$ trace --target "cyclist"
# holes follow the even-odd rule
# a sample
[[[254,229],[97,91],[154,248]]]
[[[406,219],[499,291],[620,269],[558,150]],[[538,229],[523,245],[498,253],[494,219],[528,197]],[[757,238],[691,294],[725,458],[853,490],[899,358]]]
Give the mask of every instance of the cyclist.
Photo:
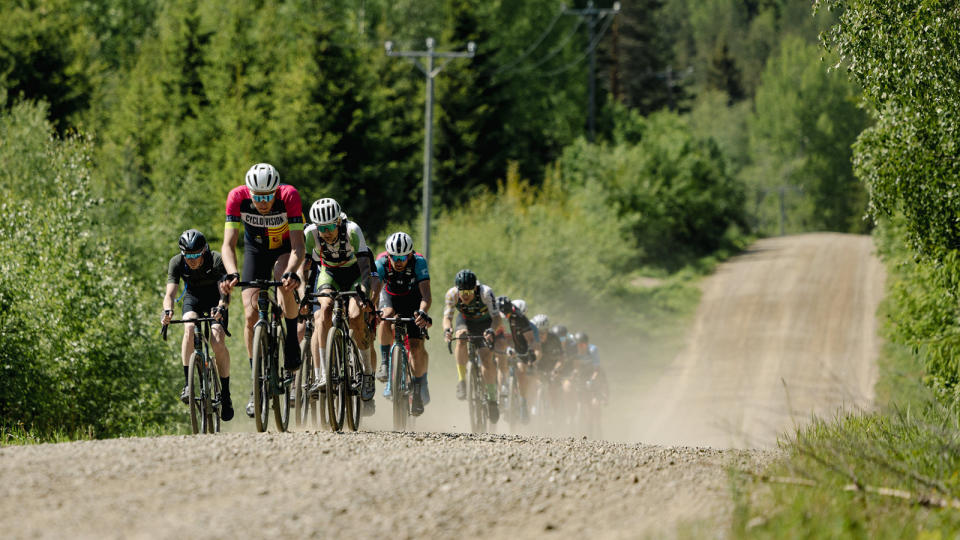
[[[313,203],[309,212],[310,224],[306,228],[308,246],[312,246],[309,253],[311,271],[307,281],[315,293],[325,290],[348,291],[353,290],[359,285],[366,294],[372,290],[370,253],[359,225],[348,219],[337,201],[331,198],[320,198]],[[365,403],[363,415],[373,414],[375,405],[372,400],[375,390],[372,362],[363,313],[370,308],[362,305],[357,298],[350,298],[348,309],[349,325],[360,352],[363,371],[360,396]],[[326,382],[323,366],[326,348],[324,341],[332,324],[333,299],[324,297],[319,299],[319,305],[314,307],[315,327],[313,348],[316,381],[310,391],[315,393],[325,390]]]
[[[226,221],[222,252],[224,265],[227,273],[220,285],[221,294],[227,296],[238,282],[236,249],[239,238],[240,228],[244,229],[243,281],[280,279],[283,285],[279,289],[279,300],[284,312],[286,330],[284,368],[291,373],[300,367],[300,353],[297,337],[297,319],[298,307],[293,294],[301,280],[296,272],[304,256],[304,246],[302,204],[298,191],[291,185],[280,183],[279,173],[271,164],[259,163],[252,166],[245,175],[245,184],[231,190],[226,200]],[[253,329],[258,319],[257,303],[258,289],[244,287],[241,294],[245,317],[245,341],[252,372],[252,351]],[[252,418],[254,414],[252,389],[245,413]]]
[[[529,422],[527,404],[530,393],[530,387],[527,370],[533,371],[535,362],[540,358],[539,330],[526,316],[526,302],[521,299],[511,301],[507,296],[501,296],[497,298],[498,310],[506,321],[510,336],[508,341],[507,358],[512,353],[517,355],[519,361],[517,373],[521,396],[521,413],[520,420],[524,423]],[[507,367],[506,360],[502,366]]]
[[[228,318],[226,303],[221,299],[217,283],[226,273],[220,253],[210,250],[204,235],[196,229],[189,229],[181,234],[178,241],[180,253],[169,260],[166,290],[162,303],[163,309],[161,324],[167,325],[172,318],[176,294],[181,278],[184,282],[183,303],[183,319],[197,318],[202,314],[208,312],[221,321],[211,324],[210,340],[216,360],[222,389],[221,418],[225,421],[231,420],[234,415],[229,384],[230,355],[224,341]],[[193,341],[196,328],[195,324],[185,324],[182,345],[182,356],[185,384],[180,396],[181,401],[188,404],[189,357],[194,352]]]
[[[466,335],[483,335],[489,343],[493,343],[495,331],[501,327],[501,318],[494,305],[495,299],[492,289],[488,286],[478,282],[476,274],[468,269],[462,269],[455,275],[455,286],[448,290],[445,296],[445,303],[443,323],[444,336],[448,343],[454,336],[459,337]],[[482,374],[487,387],[488,415],[493,424],[500,419],[497,398],[497,372],[494,366],[490,349],[481,347],[479,352],[482,364]],[[458,341],[455,351],[455,357],[457,362],[458,378],[456,393],[457,399],[462,400],[466,399],[466,383],[467,345],[466,341]]]
[[[414,252],[412,238],[406,232],[397,232],[388,237],[385,245],[386,251],[376,258],[376,272],[383,285],[379,306],[383,317],[415,317],[415,324],[406,323],[413,373],[411,413],[415,416],[422,414],[429,397],[426,388],[426,379],[429,357],[424,345],[422,328],[429,328],[432,323],[427,314],[432,302],[427,261],[422,255]],[[376,378],[387,382],[383,395],[389,398],[391,390],[389,380],[389,360],[390,348],[394,338],[392,324],[383,321],[378,328],[382,360]]]
[[[583,390],[585,394],[585,403],[588,407],[591,420],[595,426],[599,427],[601,407],[608,403],[608,386],[606,374],[599,361],[598,348],[589,341],[589,337],[586,332],[579,332],[573,336],[578,348],[579,363],[578,367],[579,375],[578,379],[583,383]]]

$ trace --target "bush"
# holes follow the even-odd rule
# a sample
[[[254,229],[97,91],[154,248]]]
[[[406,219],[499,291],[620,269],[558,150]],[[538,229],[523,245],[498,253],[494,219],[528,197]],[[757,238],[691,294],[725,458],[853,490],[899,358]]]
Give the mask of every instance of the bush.
[[[110,203],[92,198],[89,188],[91,142],[81,137],[58,139],[46,119],[46,106],[20,102],[0,117],[0,163],[0,221],[17,226],[7,228],[0,238],[0,419],[3,428],[24,425],[41,433],[93,431],[96,436],[115,436],[135,427],[165,423],[176,399],[168,383],[177,373],[146,314],[156,310],[146,308],[122,263],[123,252],[111,237],[115,223],[95,223],[96,207]]]

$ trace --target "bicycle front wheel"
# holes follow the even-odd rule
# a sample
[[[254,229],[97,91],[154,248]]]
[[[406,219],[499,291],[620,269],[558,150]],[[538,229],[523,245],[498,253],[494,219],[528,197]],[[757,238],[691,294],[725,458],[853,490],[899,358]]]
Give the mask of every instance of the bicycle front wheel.
[[[328,421],[332,431],[342,431],[344,420],[347,382],[344,377],[344,357],[346,352],[343,346],[343,332],[334,325],[328,332],[326,343],[326,366],[327,382],[325,395],[326,399]]]
[[[519,430],[522,415],[521,396],[518,376],[513,368],[510,373],[509,380],[507,406],[507,419],[511,433],[516,434]]]
[[[285,332],[282,326],[277,331],[274,343],[276,353],[274,356],[275,360],[272,364],[271,371],[273,375],[272,379],[276,382],[276,386],[272,389],[272,403],[276,427],[279,432],[287,432],[289,424],[291,406],[290,393],[291,389],[289,381],[286,385],[281,384],[286,372],[281,370],[285,363]]]
[[[409,403],[408,390],[404,375],[406,370],[406,362],[407,364],[406,352],[403,346],[394,344],[391,349],[390,361],[391,373],[390,379],[393,410],[393,427],[395,431],[404,431],[407,427],[407,418],[409,411]]]
[[[346,387],[346,418],[348,427],[353,431],[358,431],[360,424],[362,402],[360,392],[363,370],[358,347],[352,337],[347,337],[347,349],[348,353],[345,358],[345,364],[346,384],[342,385]]]
[[[486,431],[487,425],[486,392],[479,364],[475,359],[471,359],[467,365],[467,385],[468,395],[467,397],[470,417],[471,429],[472,433],[482,433]]]
[[[302,363],[300,368],[297,373],[292,389],[295,397],[294,403],[295,425],[298,427],[307,426],[316,421],[316,405],[309,395],[309,390],[314,381],[314,377],[311,347],[308,339],[305,339],[301,345],[301,355]]]
[[[219,433],[221,428],[221,411],[222,389],[216,362],[212,359],[208,359],[210,369],[205,370],[206,376],[205,375],[206,382],[204,386],[204,402],[209,412],[207,426],[207,433]]]
[[[268,345],[268,338],[265,326],[261,323],[254,328],[252,377],[254,404],[254,414],[257,432],[265,432],[268,424],[269,402],[270,391],[267,367],[269,350]]]
[[[200,372],[202,361],[200,357],[200,353],[196,352],[189,359],[188,370],[187,391],[189,396],[188,403],[190,411],[191,425],[193,434],[197,434],[201,432],[204,427],[203,421],[202,400],[197,394],[200,389],[200,382],[202,375]]]

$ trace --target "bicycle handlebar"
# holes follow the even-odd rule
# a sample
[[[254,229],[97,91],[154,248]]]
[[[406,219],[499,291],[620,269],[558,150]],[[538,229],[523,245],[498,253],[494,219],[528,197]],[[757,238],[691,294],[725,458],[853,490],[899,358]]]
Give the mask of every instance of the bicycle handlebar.
[[[161,325],[161,336],[165,342],[167,339],[169,325],[174,324],[199,323],[202,322],[223,322],[213,317],[202,317],[198,318],[172,320],[167,324]],[[227,327],[223,327],[226,335],[232,338],[232,336],[226,328]]]
[[[237,285],[243,287],[248,287],[261,289],[261,290],[270,288],[271,287],[278,287],[283,285],[282,281],[254,280],[252,281],[238,281]]]
[[[493,346],[483,335],[465,335],[463,336],[452,337],[447,343],[449,353],[452,354],[452,341],[468,341],[472,342],[476,345],[485,347],[492,350]]]
[[[397,316],[391,317],[381,317],[379,310],[377,314],[381,321],[395,323],[412,323],[416,324],[416,319],[413,317],[401,317]],[[424,339],[430,339],[426,328],[421,326],[420,331],[422,332]],[[428,322],[432,324],[432,320],[429,316],[425,316],[425,318]]]

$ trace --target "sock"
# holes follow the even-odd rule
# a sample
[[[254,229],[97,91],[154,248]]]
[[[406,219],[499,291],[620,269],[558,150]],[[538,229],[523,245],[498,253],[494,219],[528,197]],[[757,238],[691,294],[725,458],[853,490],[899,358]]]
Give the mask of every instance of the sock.
[[[325,348],[320,346],[319,351],[319,356],[321,359],[321,366],[325,366],[326,361]]]
[[[319,367],[314,367],[314,371],[315,379],[319,380],[322,376],[322,369]]]
[[[230,380],[229,377],[220,377],[220,379],[222,390],[222,395],[226,397],[230,395],[230,389],[229,384]]]
[[[497,401],[497,395],[496,384],[487,384],[487,393],[489,401]]]
[[[382,363],[386,365],[389,361],[389,357],[391,345],[380,345],[380,349],[382,357]]]
[[[462,381],[465,379],[466,373],[466,365],[462,366],[458,364],[457,367],[458,377],[458,381]]]
[[[364,375],[370,375],[369,371],[367,366],[369,366],[371,361],[369,347],[360,350],[361,361],[361,365]]]
[[[183,369],[185,381],[185,386],[189,384],[189,366],[183,366]]]

